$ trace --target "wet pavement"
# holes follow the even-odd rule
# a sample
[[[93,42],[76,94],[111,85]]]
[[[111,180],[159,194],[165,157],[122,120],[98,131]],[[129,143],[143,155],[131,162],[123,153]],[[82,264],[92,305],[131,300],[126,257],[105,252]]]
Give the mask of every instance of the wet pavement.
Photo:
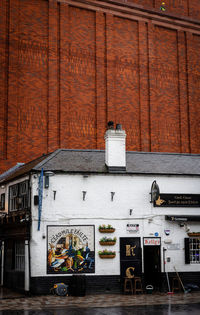
[[[22,293],[15,291],[9,289],[4,287],[0,286],[0,300],[4,299],[15,298],[21,298],[26,296],[24,295],[26,294]]]
[[[119,314],[160,315],[183,315],[190,314],[195,315],[200,314],[200,292],[180,293],[173,294],[161,293],[131,295],[117,294],[110,294],[88,295],[80,297],[70,296],[62,297],[54,295],[33,296],[25,297],[24,295],[4,289],[0,289],[0,315],[58,315],[71,314],[96,315]]]
[[[200,313],[200,304],[183,304],[179,305],[175,304],[170,304],[166,305],[151,305],[137,306],[137,305],[126,307],[128,306],[114,307],[104,307],[98,308],[99,307],[86,308],[80,308],[82,307],[74,308],[70,308],[66,307],[61,309],[51,310],[53,309],[35,310],[23,310],[9,311],[11,310],[0,311],[0,315],[66,315],[64,314],[73,315],[113,315],[111,314],[118,315],[127,315],[131,314],[148,315],[188,315],[188,314],[199,315]]]

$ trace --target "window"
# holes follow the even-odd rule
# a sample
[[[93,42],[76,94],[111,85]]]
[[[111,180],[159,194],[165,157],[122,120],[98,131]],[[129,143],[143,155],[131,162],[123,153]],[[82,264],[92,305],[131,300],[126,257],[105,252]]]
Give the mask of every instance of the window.
[[[25,246],[24,241],[19,241],[15,243],[15,270],[18,271],[24,271],[25,269]]]
[[[198,238],[190,238],[189,241],[190,257],[190,263],[200,263],[200,239]]]
[[[200,263],[200,238],[196,237],[197,238],[186,238],[185,241],[185,263],[189,264],[193,264]]]
[[[18,188],[18,184],[17,184],[15,185],[14,185],[10,187],[9,188],[9,210],[17,210],[17,204]]]
[[[29,194],[29,183],[28,181],[24,181],[20,183],[18,183],[9,187],[9,210],[11,211],[20,210],[24,210],[29,208],[30,201]]]
[[[0,200],[0,210],[5,210],[5,193],[3,193],[2,195],[1,193]]]

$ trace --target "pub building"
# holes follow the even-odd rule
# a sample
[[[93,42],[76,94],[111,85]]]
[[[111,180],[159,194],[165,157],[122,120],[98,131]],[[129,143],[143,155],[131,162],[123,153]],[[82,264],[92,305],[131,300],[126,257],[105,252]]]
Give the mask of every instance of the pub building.
[[[152,153],[142,152],[126,152],[126,133],[120,124],[111,124],[105,134],[105,150],[89,150],[59,149],[25,164],[18,164],[0,176],[0,189],[1,205],[0,224],[1,264],[1,286],[36,294],[48,294],[55,283],[71,284],[72,279],[83,278],[85,284],[81,294],[108,292],[123,292],[125,278],[132,273],[139,281],[144,292],[147,285],[151,285],[155,291],[168,291],[166,273],[168,273],[171,287],[177,270],[184,284],[192,283],[200,286],[200,156],[193,154]]]

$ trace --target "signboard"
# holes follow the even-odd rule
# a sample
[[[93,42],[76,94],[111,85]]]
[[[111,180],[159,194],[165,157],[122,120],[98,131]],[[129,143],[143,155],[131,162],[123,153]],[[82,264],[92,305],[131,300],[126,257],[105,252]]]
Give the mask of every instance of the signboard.
[[[157,200],[154,201],[154,206],[157,207],[200,207],[200,195],[198,194],[160,194]]]
[[[63,226],[59,225],[57,226],[47,226],[47,240],[48,244],[47,259],[47,274],[63,274],[86,273],[95,273],[95,259],[94,236],[94,225],[74,225]]]
[[[175,244],[170,244],[167,246],[168,250],[180,250],[180,244],[178,243],[173,243]]]
[[[165,219],[170,221],[185,222],[191,221],[195,222],[199,222],[200,220],[200,216],[170,216],[166,215],[165,218]]]
[[[144,245],[149,246],[159,246],[160,244],[160,238],[144,238]]]
[[[141,244],[140,237],[121,237],[120,240],[120,267],[121,277],[123,278],[127,276],[127,274],[126,274],[128,270],[134,270],[134,275],[137,276],[141,276],[142,268],[142,257]]]
[[[139,230],[139,224],[130,224],[128,223],[126,227],[127,231],[131,233],[132,232],[138,232]]]

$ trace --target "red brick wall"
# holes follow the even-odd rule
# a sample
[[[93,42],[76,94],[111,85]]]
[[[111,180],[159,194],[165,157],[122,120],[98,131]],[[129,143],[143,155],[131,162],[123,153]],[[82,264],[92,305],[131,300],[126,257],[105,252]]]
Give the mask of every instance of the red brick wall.
[[[95,12],[72,7],[65,10],[65,14],[62,14],[62,5],[61,8],[61,28],[65,28],[62,31],[60,40],[66,42],[60,54],[61,60],[61,73],[63,81],[61,79],[61,85],[62,93],[60,101],[61,115],[61,119],[60,123],[61,129],[61,147],[86,148],[96,148],[96,103],[95,54]]]
[[[198,19],[199,21],[200,17],[200,7],[199,0],[192,0],[192,1],[190,0],[189,3],[189,16],[195,19]]]
[[[104,6],[100,8],[82,3],[78,6],[78,1],[74,1],[74,6],[52,0],[0,0],[0,63],[1,67],[0,78],[0,170],[3,171],[17,162],[25,162],[57,148],[104,149],[104,134],[107,121],[112,120],[116,123],[122,123],[127,133],[127,150],[200,153],[200,112],[199,101],[200,93],[199,84],[200,68],[199,64],[200,42],[200,25],[190,20],[185,22],[166,17],[168,12],[178,15],[200,18],[200,4],[196,1],[165,1],[167,10],[163,18],[158,7],[162,1],[121,1],[128,6],[114,6],[114,1],[107,1],[107,5],[112,2],[112,11]],[[141,7],[154,9],[154,18],[150,17],[150,12],[138,11],[138,15],[133,14],[134,4]],[[159,11],[158,19],[155,10]]]
[[[139,5],[143,7],[154,8],[155,4],[155,0],[128,0],[122,1],[124,0],[120,1],[123,3],[130,4],[135,4]]]
[[[140,150],[140,119],[139,88],[139,71],[138,38],[138,24],[137,22],[115,17],[114,22],[113,42],[114,58],[113,80],[114,88],[114,111],[111,118],[114,117],[114,121],[122,123],[127,133],[127,145],[130,150]]]
[[[0,159],[1,159],[5,158],[6,144],[5,146],[6,140],[6,133],[7,105],[7,78],[8,58],[7,59],[8,51],[7,53],[8,48],[7,41],[6,41],[8,30],[8,19],[7,15],[8,7],[8,2],[4,1],[0,1]]]
[[[0,30],[3,41],[1,46],[4,64],[0,87],[2,90],[3,98],[1,98],[1,129],[1,149],[1,155],[4,159],[1,163],[2,168],[7,167],[7,162],[12,163],[29,160],[47,151],[47,128],[48,122],[47,118],[48,104],[47,96],[48,90],[47,70],[48,62],[48,2],[37,0],[32,1],[28,0],[15,0],[5,1],[1,0],[1,5],[4,11],[0,10],[0,14],[2,13],[3,19],[0,18],[2,24]],[[7,31],[7,37],[6,35],[5,27]]]
[[[160,12],[160,8],[163,1],[165,4],[165,10],[166,8],[165,14],[172,14],[178,16],[183,16],[187,17],[188,16],[194,19],[200,19],[200,13],[199,0],[118,0],[118,2],[121,2],[127,4],[135,5],[139,6],[143,8],[153,9]]]
[[[195,153],[199,153],[200,143],[200,87],[200,64],[199,60],[200,42],[200,35],[193,35],[192,39],[188,38],[188,48],[189,52],[188,59],[188,76],[189,108],[190,133],[191,152]]]
[[[40,154],[47,150],[47,136],[48,118],[47,114],[48,108],[48,101],[47,97],[48,89],[47,75],[48,65],[48,53],[47,49],[48,45],[48,2],[37,0],[31,1],[31,7],[30,4],[30,0],[20,0],[18,32],[18,69],[14,74],[14,78],[18,77],[17,88],[17,98],[13,99],[13,104],[17,104],[18,124],[17,129],[18,153],[17,151],[18,157],[24,155],[26,160],[37,151]],[[16,149],[15,144],[11,141],[9,146],[8,157],[13,155]],[[9,118],[11,117],[13,111],[11,108]],[[12,129],[11,131],[12,135],[16,131]],[[8,126],[12,125],[11,120]]]
[[[155,52],[156,58],[154,68],[152,73],[153,77],[152,102],[154,105],[151,112],[152,140],[152,151],[168,151],[170,145],[170,151],[177,152],[181,152],[180,139],[180,127],[179,120],[180,122],[179,111],[178,76],[177,47],[177,31],[156,26],[154,30]]]

